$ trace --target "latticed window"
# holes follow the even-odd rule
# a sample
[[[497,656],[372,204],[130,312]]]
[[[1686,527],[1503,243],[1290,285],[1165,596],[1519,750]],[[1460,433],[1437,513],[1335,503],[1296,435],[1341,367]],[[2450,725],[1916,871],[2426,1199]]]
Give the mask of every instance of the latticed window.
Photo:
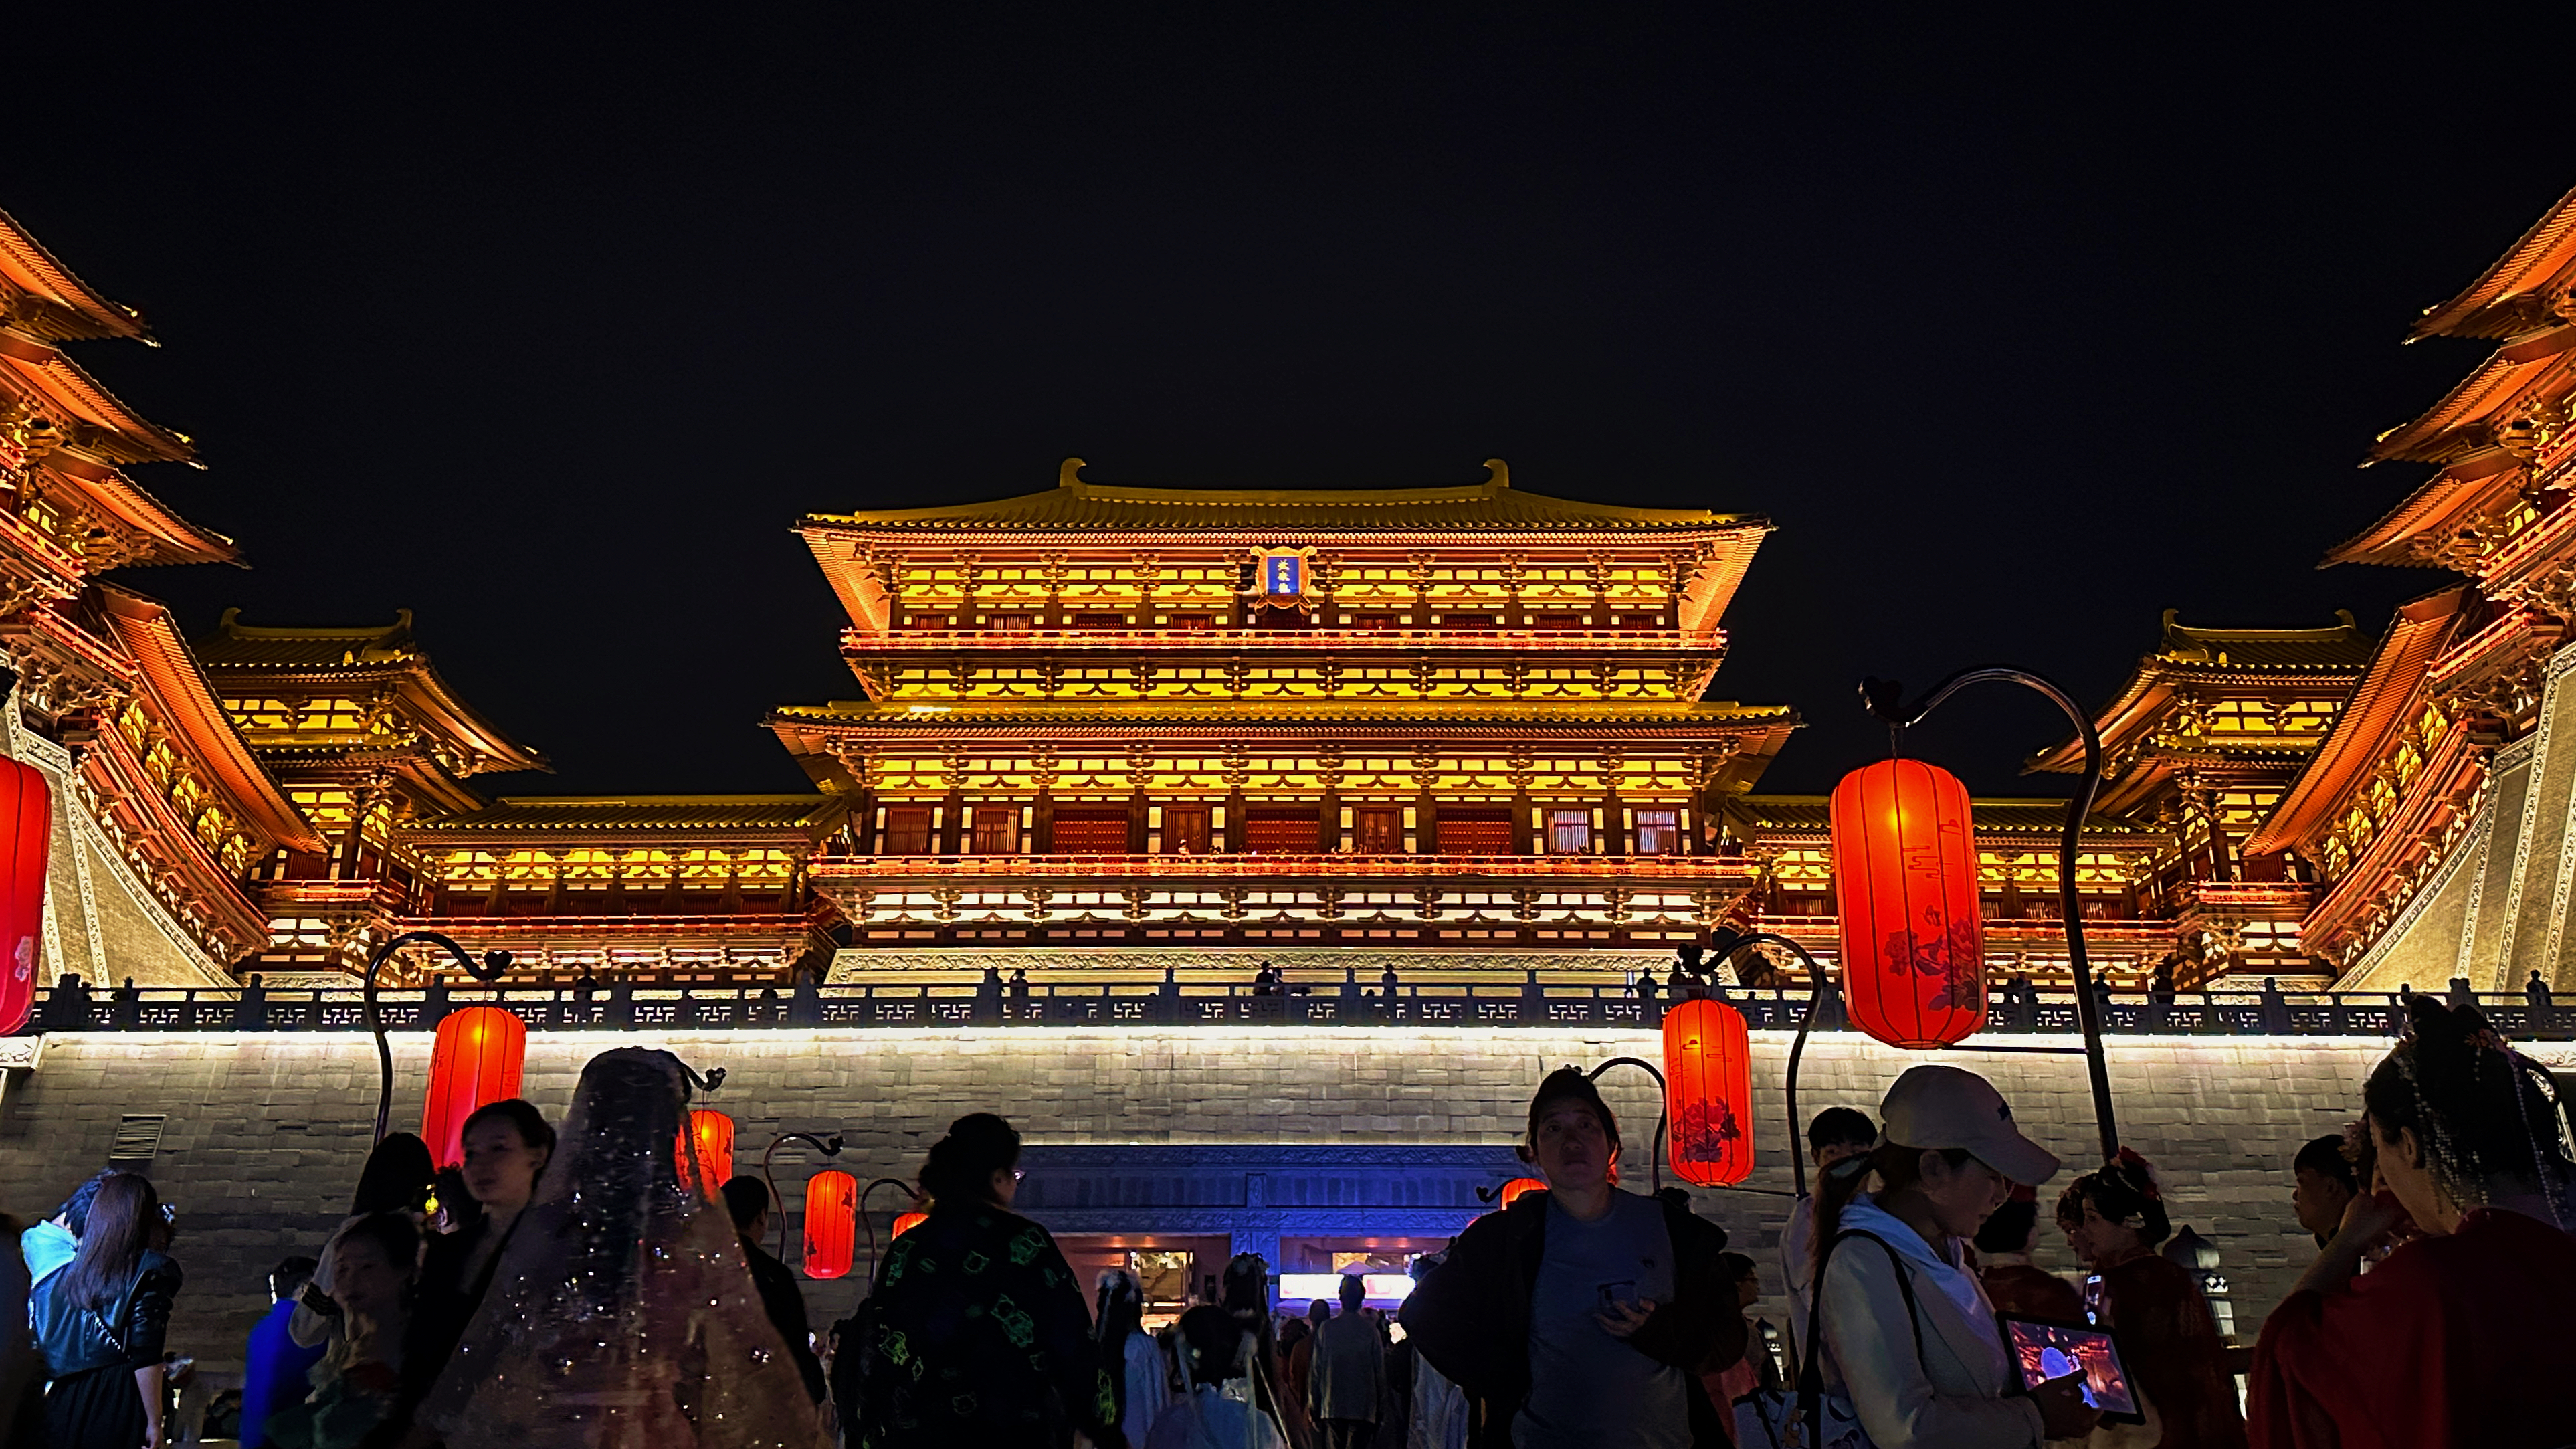
[[[1211,835],[1209,806],[1171,806],[1165,808],[1163,816],[1163,848],[1167,854],[1204,854],[1210,850]]]
[[[1354,813],[1355,848],[1363,854],[1399,854],[1404,850],[1401,810],[1392,808],[1361,808]]]
[[[886,813],[885,834],[880,853],[898,856],[918,856],[932,854],[933,813],[929,807],[889,807]]]
[[[973,818],[973,848],[977,854],[1013,854],[1019,850],[1019,827],[1018,810],[1006,807],[978,809]]]
[[[1588,809],[1554,809],[1547,812],[1546,823],[1548,849],[1550,853],[1569,854],[1589,853],[1592,843],[1591,814]]]
[[[1631,851],[1638,855],[1658,855],[1676,853],[1680,850],[1679,810],[1674,809],[1641,809],[1635,812]]]

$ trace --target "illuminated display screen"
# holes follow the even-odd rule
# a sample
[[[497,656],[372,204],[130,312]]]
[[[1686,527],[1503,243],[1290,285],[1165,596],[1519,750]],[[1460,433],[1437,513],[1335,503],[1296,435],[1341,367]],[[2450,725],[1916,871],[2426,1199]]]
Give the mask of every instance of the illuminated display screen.
[[[1299,1305],[1318,1299],[1338,1303],[1341,1283],[1345,1275],[1332,1273],[1288,1273],[1278,1275],[1278,1302]],[[1362,1276],[1366,1305],[1385,1307],[1401,1304],[1414,1288],[1413,1278],[1403,1274],[1367,1274]]]

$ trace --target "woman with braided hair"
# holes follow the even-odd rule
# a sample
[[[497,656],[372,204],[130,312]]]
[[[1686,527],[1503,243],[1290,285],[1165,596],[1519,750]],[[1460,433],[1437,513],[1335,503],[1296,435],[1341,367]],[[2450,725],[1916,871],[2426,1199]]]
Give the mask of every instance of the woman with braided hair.
[[[2478,1445],[2485,1449],[2549,1449],[2576,1442],[2576,1397],[2565,1388],[2567,1365],[2576,1362],[2576,1244],[2561,1227],[2575,1170],[2563,1140],[2561,1110],[2543,1069],[2507,1049],[2474,1008],[2452,1009],[2419,995],[2409,1000],[2409,1033],[2373,1072],[2365,1088],[2366,1128],[2386,1191],[2352,1203],[2334,1239],[2262,1330],[2250,1385],[2252,1442],[2264,1449]],[[2360,1267],[2384,1252],[2365,1277]]]
[[[2148,1161],[2124,1146],[2110,1164],[2077,1178],[2061,1195],[2055,1213],[2077,1258],[2100,1277],[2099,1323],[2118,1332],[2124,1357],[2160,1428],[2159,1449],[2243,1449],[2247,1441],[2223,1342],[2204,1293],[2193,1273],[2155,1251],[2172,1230],[2160,1185]]]

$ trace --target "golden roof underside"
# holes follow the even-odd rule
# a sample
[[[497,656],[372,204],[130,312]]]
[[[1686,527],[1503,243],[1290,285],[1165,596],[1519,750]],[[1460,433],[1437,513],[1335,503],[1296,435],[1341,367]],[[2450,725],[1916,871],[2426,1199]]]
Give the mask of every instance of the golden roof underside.
[[[937,531],[1140,532],[1277,532],[1302,534],[1399,530],[1501,529],[1540,532],[1651,531],[1770,526],[1763,518],[1701,510],[1648,509],[1597,504],[1524,493],[1496,481],[1463,487],[1341,490],[1221,490],[1103,486],[1076,481],[1045,492],[964,505],[810,516],[808,526]]]

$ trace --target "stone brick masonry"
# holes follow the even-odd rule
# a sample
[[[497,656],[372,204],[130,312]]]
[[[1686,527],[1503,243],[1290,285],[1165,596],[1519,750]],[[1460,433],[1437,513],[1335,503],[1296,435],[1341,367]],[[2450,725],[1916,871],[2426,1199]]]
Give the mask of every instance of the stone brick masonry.
[[[947,1122],[968,1110],[1000,1110],[1037,1143],[1500,1144],[1518,1139],[1531,1086],[1551,1066],[1660,1054],[1656,1035],[1614,1029],[993,1028],[672,1034],[539,1033],[531,1037],[524,1093],[552,1117],[567,1107],[582,1063],[611,1045],[667,1045],[696,1067],[730,1071],[716,1104],[736,1117],[741,1171],[780,1130],[842,1131],[851,1144],[839,1165],[860,1177],[910,1177]],[[177,1256],[188,1274],[171,1341],[214,1367],[238,1365],[244,1333],[264,1305],[263,1273],[280,1256],[315,1252],[344,1208],[368,1146],[377,1085],[373,1046],[359,1035],[67,1033],[47,1038],[38,1070],[13,1074],[0,1108],[0,1210],[33,1218],[103,1161],[125,1113],[168,1114],[152,1175],[182,1214]],[[2358,1114],[2360,1082],[2388,1045],[2375,1039],[2115,1040],[2109,1061],[2125,1138],[2163,1171],[2174,1216],[2219,1244],[2246,1341],[2314,1253],[2289,1214],[2289,1160],[2300,1144]],[[1788,1130],[1781,1095],[1787,1036],[1755,1034],[1759,1169],[1741,1190],[1699,1191],[1696,1204],[1762,1264],[1766,1299],[1755,1311],[1781,1322],[1776,1236],[1789,1204]],[[2097,1151],[2081,1056],[1958,1052],[1936,1059],[1988,1073],[2033,1135],[2078,1167]],[[1924,1058],[1840,1033],[1811,1040],[1802,1074],[1802,1111],[1846,1104],[1870,1110],[1898,1071]],[[1617,1070],[1602,1080],[1630,1143],[1628,1185],[1643,1187],[1656,1101],[1645,1074]],[[395,1040],[397,1127],[417,1128],[429,1046],[426,1033],[399,1033]],[[848,1311],[860,1288],[849,1281],[806,1285],[818,1325]],[[782,1149],[777,1177],[791,1204],[811,1166]],[[2060,1234],[2044,1226],[2042,1267],[2072,1268]]]

